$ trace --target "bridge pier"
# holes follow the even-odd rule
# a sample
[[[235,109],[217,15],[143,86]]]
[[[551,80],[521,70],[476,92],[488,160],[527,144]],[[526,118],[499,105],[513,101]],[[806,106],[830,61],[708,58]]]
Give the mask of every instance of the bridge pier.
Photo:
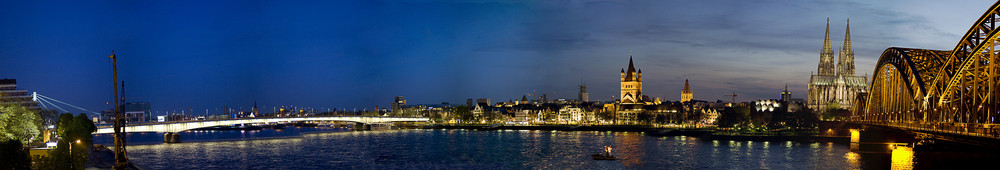
[[[179,134],[171,132],[168,132],[164,134],[164,143],[180,143],[181,141],[181,137]]]
[[[354,126],[353,127],[355,131],[360,131],[371,130],[371,125],[369,125],[365,123],[356,122]]]
[[[852,151],[856,151],[873,153],[891,153],[896,146],[904,146],[913,147],[914,142],[916,142],[916,137],[912,134],[905,132],[881,128],[877,128],[867,127],[869,128],[854,129],[850,129],[851,137],[851,145],[850,147]]]

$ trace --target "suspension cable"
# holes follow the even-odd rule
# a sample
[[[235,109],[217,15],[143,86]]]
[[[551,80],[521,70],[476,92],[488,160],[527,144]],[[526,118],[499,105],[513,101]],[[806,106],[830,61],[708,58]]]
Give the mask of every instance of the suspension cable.
[[[47,99],[52,100],[59,103],[64,104],[71,107],[82,110],[86,112],[92,113],[95,114],[99,114],[96,112],[94,112],[77,106],[67,103],[61,101],[44,95],[38,94],[39,97]]]

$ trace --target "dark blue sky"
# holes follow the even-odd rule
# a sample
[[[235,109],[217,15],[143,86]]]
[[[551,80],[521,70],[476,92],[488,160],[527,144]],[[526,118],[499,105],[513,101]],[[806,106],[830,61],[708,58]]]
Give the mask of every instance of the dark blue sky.
[[[18,78],[19,87],[93,110],[103,110],[111,97],[111,71],[108,57],[113,49],[118,55],[120,76],[132,101],[150,101],[156,111],[168,111],[192,108],[196,113],[213,112],[224,105],[249,107],[255,100],[266,109],[279,104],[344,109],[386,107],[394,96],[405,96],[411,104],[462,103],[468,98],[487,98],[502,102],[529,93],[546,93],[552,98],[576,98],[577,85],[583,80],[590,88],[591,99],[608,100],[618,93],[618,71],[628,63],[628,50],[633,51],[637,67],[644,71],[644,94],[677,101],[685,78],[689,78],[697,100],[727,99],[723,94],[737,91],[742,101],[775,97],[786,82],[797,98],[805,98],[809,72],[815,72],[822,43],[825,20],[829,17],[834,48],[842,45],[845,20],[851,18],[852,42],[856,51],[857,75],[870,74],[881,51],[890,46],[949,49],[993,1],[938,2],[934,1],[644,1],[429,1],[143,1],[51,2],[1,1],[0,11],[0,78]]]

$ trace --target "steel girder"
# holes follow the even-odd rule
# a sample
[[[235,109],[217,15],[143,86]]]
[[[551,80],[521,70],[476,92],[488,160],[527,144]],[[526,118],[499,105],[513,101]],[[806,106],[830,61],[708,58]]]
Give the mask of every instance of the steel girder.
[[[948,51],[902,48],[894,47],[885,50],[877,63],[867,96],[860,96],[858,102],[865,102],[854,104],[860,108],[855,110],[855,115],[859,115],[864,120],[903,121],[914,121],[920,119],[924,119],[925,115],[918,114],[920,110],[927,107],[927,101],[924,97],[928,90],[926,83],[935,77],[933,73],[939,69]]]
[[[931,97],[935,97],[937,104],[936,110],[948,110],[952,112],[940,112],[948,114],[943,115],[944,122],[974,123],[991,123],[995,121],[990,114],[995,115],[996,107],[996,82],[995,63],[996,53],[995,49],[999,26],[996,22],[1000,19],[1000,0],[985,12],[970,29],[955,48],[931,85]]]
[[[1000,65],[996,48],[1000,31],[998,21],[1000,21],[1000,2],[997,2],[974,24],[953,50],[947,51],[899,48],[890,48],[883,52],[876,67],[868,95],[858,97],[866,99],[865,103],[858,103],[854,105],[864,106],[864,109],[856,109],[855,113],[861,119],[867,121],[889,122],[960,123],[962,127],[971,127],[964,124],[976,125],[984,124],[987,129],[995,122],[998,111],[998,89]]]

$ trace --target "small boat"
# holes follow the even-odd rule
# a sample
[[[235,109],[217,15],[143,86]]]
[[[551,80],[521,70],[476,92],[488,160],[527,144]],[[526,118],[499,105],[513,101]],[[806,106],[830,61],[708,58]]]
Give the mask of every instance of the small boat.
[[[608,146],[604,146],[604,153],[599,153],[592,155],[592,158],[595,160],[616,160],[616,156],[615,158],[612,154],[611,156],[612,147]]]
[[[594,160],[616,160],[616,157],[615,157],[611,155],[607,155],[598,153],[598,154],[591,155]]]

